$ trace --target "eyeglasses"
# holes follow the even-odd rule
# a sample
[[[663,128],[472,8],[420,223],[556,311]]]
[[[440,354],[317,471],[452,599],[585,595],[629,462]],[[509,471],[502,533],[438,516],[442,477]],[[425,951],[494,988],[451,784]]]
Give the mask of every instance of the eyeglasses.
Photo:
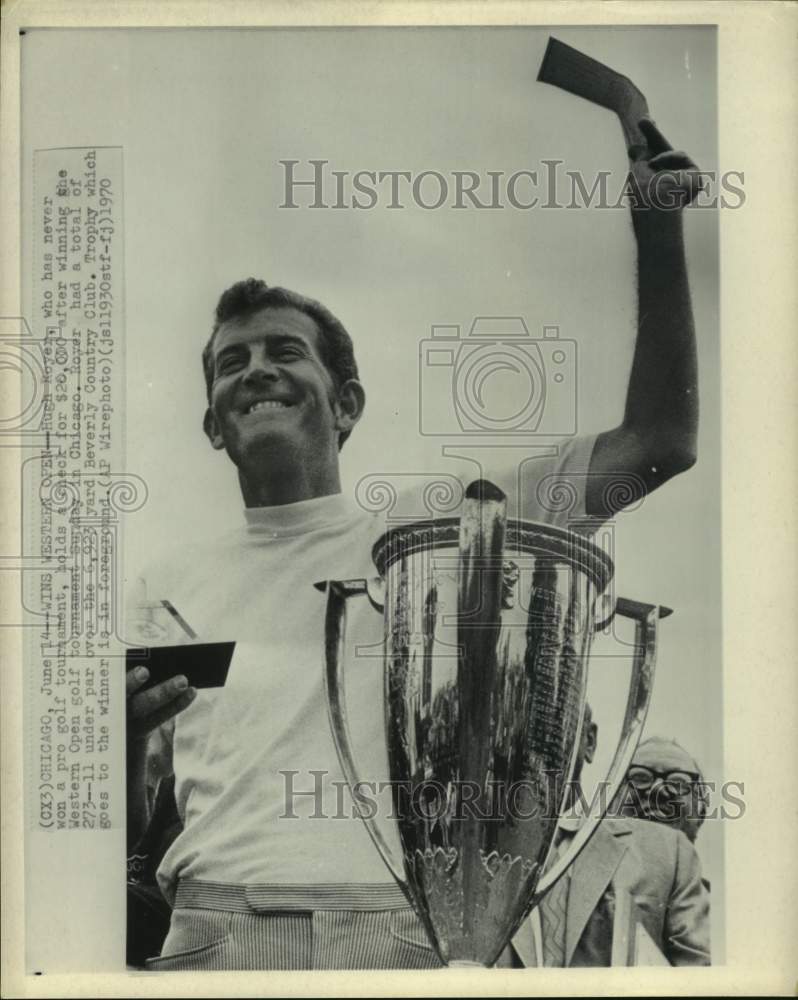
[[[701,776],[697,773],[678,770],[670,771],[658,771],[642,765],[635,765],[629,768],[626,778],[628,783],[640,790],[650,789],[654,783],[658,779],[671,790],[673,794],[682,795],[688,794],[693,788],[695,784],[701,780]]]

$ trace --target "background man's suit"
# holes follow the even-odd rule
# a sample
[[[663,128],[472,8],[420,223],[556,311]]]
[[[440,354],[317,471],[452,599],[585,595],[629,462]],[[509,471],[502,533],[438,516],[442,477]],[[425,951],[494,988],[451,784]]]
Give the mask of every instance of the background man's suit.
[[[639,917],[649,935],[672,965],[710,965],[709,895],[702,882],[698,856],[684,834],[662,825],[635,819],[605,819],[573,865],[565,907],[564,966],[606,966],[610,965],[615,890],[628,890],[636,904]],[[513,940],[513,946],[524,965],[538,965],[531,922],[527,920]],[[543,935],[550,933],[544,919]]]

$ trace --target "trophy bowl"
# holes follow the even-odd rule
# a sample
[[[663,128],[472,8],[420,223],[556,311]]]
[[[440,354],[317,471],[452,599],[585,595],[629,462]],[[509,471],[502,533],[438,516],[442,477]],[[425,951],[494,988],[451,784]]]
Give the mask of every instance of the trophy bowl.
[[[331,727],[341,765],[362,818],[380,854],[420,918],[443,964],[492,966],[526,916],[582,850],[602,815],[589,815],[561,858],[546,867],[578,750],[584,710],[588,660],[598,598],[609,584],[614,571],[610,558],[588,539],[565,530],[506,518],[504,495],[490,483],[479,481],[468,488],[461,516],[393,527],[374,545],[373,558],[379,576],[371,580],[328,581],[325,678]],[[346,601],[364,595],[384,618],[384,709],[389,771],[402,857],[396,857],[372,811],[360,808],[357,790],[361,771],[353,757],[343,689],[346,655]],[[607,806],[619,786],[638,741],[650,698],[659,608],[618,599],[614,611],[636,622],[635,651],[621,736],[607,778]]]

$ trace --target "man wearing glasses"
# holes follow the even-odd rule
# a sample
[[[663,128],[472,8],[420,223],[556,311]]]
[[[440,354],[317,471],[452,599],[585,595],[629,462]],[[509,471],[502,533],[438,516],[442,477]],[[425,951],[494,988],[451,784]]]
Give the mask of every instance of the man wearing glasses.
[[[694,844],[707,812],[707,792],[700,769],[694,759],[676,741],[658,737],[652,737],[642,742],[638,748],[627,773],[627,787],[621,810],[623,814],[665,824],[682,831]]]
[[[556,967],[593,967],[614,965],[615,920],[623,922],[619,900],[626,896],[633,905],[636,922],[652,946],[640,952],[636,944],[633,965],[668,964],[675,966],[705,966],[710,964],[709,897],[696,852],[677,829],[670,830],[644,822],[640,812],[622,809],[623,815],[610,814],[602,822],[576,861],[543,899],[538,909],[525,921],[499,964]],[[674,772],[662,803],[681,787],[692,789],[697,768],[690,757],[690,769],[682,773],[686,751],[667,740],[649,740],[640,746],[626,779],[636,776],[654,790],[663,784],[659,771]],[[590,705],[586,704],[579,753],[572,778],[573,808],[581,795],[581,773],[584,765],[592,763],[598,743],[598,730]],[[561,820],[560,829],[563,847],[579,827],[580,820],[574,816]],[[652,753],[664,742],[670,755],[662,754],[652,761]],[[652,767],[658,775],[651,779]]]

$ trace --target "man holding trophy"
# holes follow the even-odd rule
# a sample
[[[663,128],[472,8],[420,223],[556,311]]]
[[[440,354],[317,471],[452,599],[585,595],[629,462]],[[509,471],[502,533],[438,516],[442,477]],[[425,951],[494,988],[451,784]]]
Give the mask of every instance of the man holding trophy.
[[[533,461],[514,522],[506,517],[505,489],[515,469],[468,486],[459,516],[388,531],[342,495],[338,452],[363,415],[365,399],[347,330],[324,306],[301,295],[251,279],[233,285],[219,299],[213,333],[203,355],[208,395],[204,427],[210,443],[235,463],[247,523],[196,551],[184,552],[145,575],[139,593],[147,607],[166,602],[203,642],[236,642],[225,686],[196,689],[182,674],[148,687],[146,666],[128,673],[128,811],[131,843],[145,830],[153,781],[172,772],[183,829],[160,864],[158,882],[173,910],[169,935],[152,969],[256,969],[431,968],[446,964],[494,964],[526,915],[586,843],[591,830],[574,837],[572,855],[548,866],[564,789],[576,758],[584,703],[585,669],[596,600],[613,572],[608,559],[539,501],[534,483],[550,475],[581,484],[574,515],[601,521],[694,464],[698,413],[696,355],[682,232],[682,210],[699,191],[695,164],[672,149],[651,120],[637,123],[645,143],[630,147],[632,220],[638,255],[638,330],[623,422],[602,434],[572,439],[557,459]],[[636,620],[639,650],[615,770],[622,773],[636,742],[647,705],[657,609],[619,600],[618,612]],[[394,817],[355,789],[361,776],[373,791],[388,777]],[[340,787],[353,786],[355,809],[340,809]],[[621,477],[639,486],[622,494],[610,487]],[[420,782],[437,802],[417,796]],[[499,803],[497,788],[514,794]],[[441,791],[458,795],[441,805]]]

